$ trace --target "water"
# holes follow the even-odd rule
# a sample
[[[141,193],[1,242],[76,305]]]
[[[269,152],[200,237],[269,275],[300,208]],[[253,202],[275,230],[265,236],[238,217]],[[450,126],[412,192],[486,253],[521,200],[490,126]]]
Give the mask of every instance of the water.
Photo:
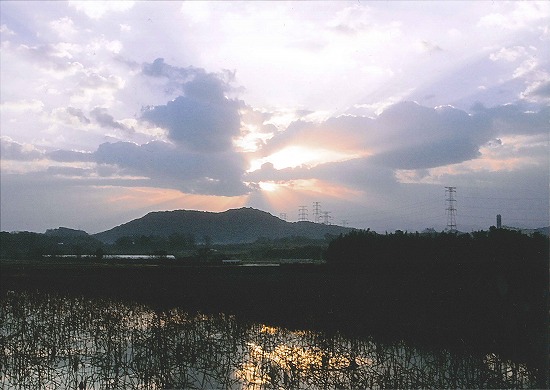
[[[212,388],[237,389],[289,388],[296,389],[355,388],[536,388],[536,378],[526,365],[505,360],[494,354],[466,354],[444,350],[424,349],[409,345],[403,341],[386,343],[367,337],[355,337],[304,330],[294,330],[241,320],[235,316],[220,314],[215,315],[191,314],[182,309],[155,310],[146,305],[110,300],[21,292],[8,292],[1,297],[0,316],[0,388],[5,389],[52,389],[56,388],[117,389]]]

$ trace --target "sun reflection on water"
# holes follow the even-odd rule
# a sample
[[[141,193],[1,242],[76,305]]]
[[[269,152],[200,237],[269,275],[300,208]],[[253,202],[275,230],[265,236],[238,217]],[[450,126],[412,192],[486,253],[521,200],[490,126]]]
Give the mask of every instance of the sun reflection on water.
[[[13,389],[40,388],[77,388],[81,382],[89,389],[111,388],[119,389],[194,388],[259,389],[268,388],[297,389],[352,388],[476,388],[487,387],[516,388],[535,387],[536,381],[532,371],[526,365],[502,359],[497,354],[463,355],[444,350],[423,350],[401,342],[383,344],[370,338],[352,338],[305,330],[291,330],[266,324],[243,322],[231,315],[192,314],[177,308],[165,311],[154,310],[144,305],[128,304],[113,301],[26,294],[9,294],[0,298],[0,388]]]

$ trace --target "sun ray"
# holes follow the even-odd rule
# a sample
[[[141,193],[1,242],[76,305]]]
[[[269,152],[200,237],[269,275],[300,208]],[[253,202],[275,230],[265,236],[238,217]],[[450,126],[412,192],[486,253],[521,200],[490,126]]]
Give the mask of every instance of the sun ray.
[[[112,191],[105,201],[109,204],[126,209],[134,209],[147,208],[160,210],[171,209],[182,209],[205,210],[218,212],[233,208],[243,207],[246,203],[247,199],[247,195],[237,196],[232,197],[208,195],[187,194],[177,190],[163,188],[143,187],[123,187],[101,186]]]
[[[286,213],[291,220],[301,204],[309,204],[314,200],[325,199],[344,200],[353,200],[364,194],[360,191],[354,190],[347,187],[328,182],[315,179],[310,179],[306,180],[274,181],[258,182],[259,190],[250,195],[247,205],[254,207],[262,207],[273,212],[276,216],[282,213]]]

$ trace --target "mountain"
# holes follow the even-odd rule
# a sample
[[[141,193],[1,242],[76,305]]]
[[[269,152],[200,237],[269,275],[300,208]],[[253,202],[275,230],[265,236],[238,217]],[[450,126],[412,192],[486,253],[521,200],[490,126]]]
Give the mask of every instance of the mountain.
[[[95,234],[94,237],[105,243],[113,243],[119,238],[126,236],[156,236],[167,237],[173,234],[181,234],[192,235],[201,242],[207,236],[212,243],[240,243],[253,242],[260,238],[267,238],[272,239],[296,236],[318,239],[322,239],[328,234],[337,235],[351,231],[353,229],[332,225],[327,225],[304,221],[300,222],[286,222],[266,212],[251,208],[240,208],[218,213],[188,210],[183,210],[152,212],[144,216],[100,233]]]
[[[60,228],[52,229],[47,229],[45,233],[45,235],[49,236],[64,237],[77,237],[88,236],[88,233],[82,230],[77,230],[69,228],[63,227],[58,227]]]

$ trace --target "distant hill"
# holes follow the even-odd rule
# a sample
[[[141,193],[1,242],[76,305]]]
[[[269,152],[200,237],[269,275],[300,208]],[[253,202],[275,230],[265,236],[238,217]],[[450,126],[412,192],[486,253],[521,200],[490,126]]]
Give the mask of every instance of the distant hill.
[[[77,230],[69,228],[63,227],[58,227],[60,228],[52,229],[47,229],[45,233],[45,235],[49,236],[64,237],[77,237],[88,236],[88,233],[82,230]]]
[[[300,222],[287,222],[266,212],[251,208],[240,208],[217,213],[200,211],[183,210],[152,212],[144,216],[103,232],[95,234],[94,237],[105,243],[114,243],[118,238],[126,236],[154,236],[167,237],[175,233],[192,235],[200,242],[207,236],[213,243],[243,243],[256,241],[259,237],[273,239],[296,236],[318,239],[322,239],[328,234],[337,235],[351,231],[353,229],[332,225],[327,225],[304,221]]]
[[[543,235],[550,236],[550,227],[543,227],[534,229],[524,228],[513,227],[507,226],[503,226],[502,228],[510,230],[519,231],[525,234],[529,234],[538,233]]]

